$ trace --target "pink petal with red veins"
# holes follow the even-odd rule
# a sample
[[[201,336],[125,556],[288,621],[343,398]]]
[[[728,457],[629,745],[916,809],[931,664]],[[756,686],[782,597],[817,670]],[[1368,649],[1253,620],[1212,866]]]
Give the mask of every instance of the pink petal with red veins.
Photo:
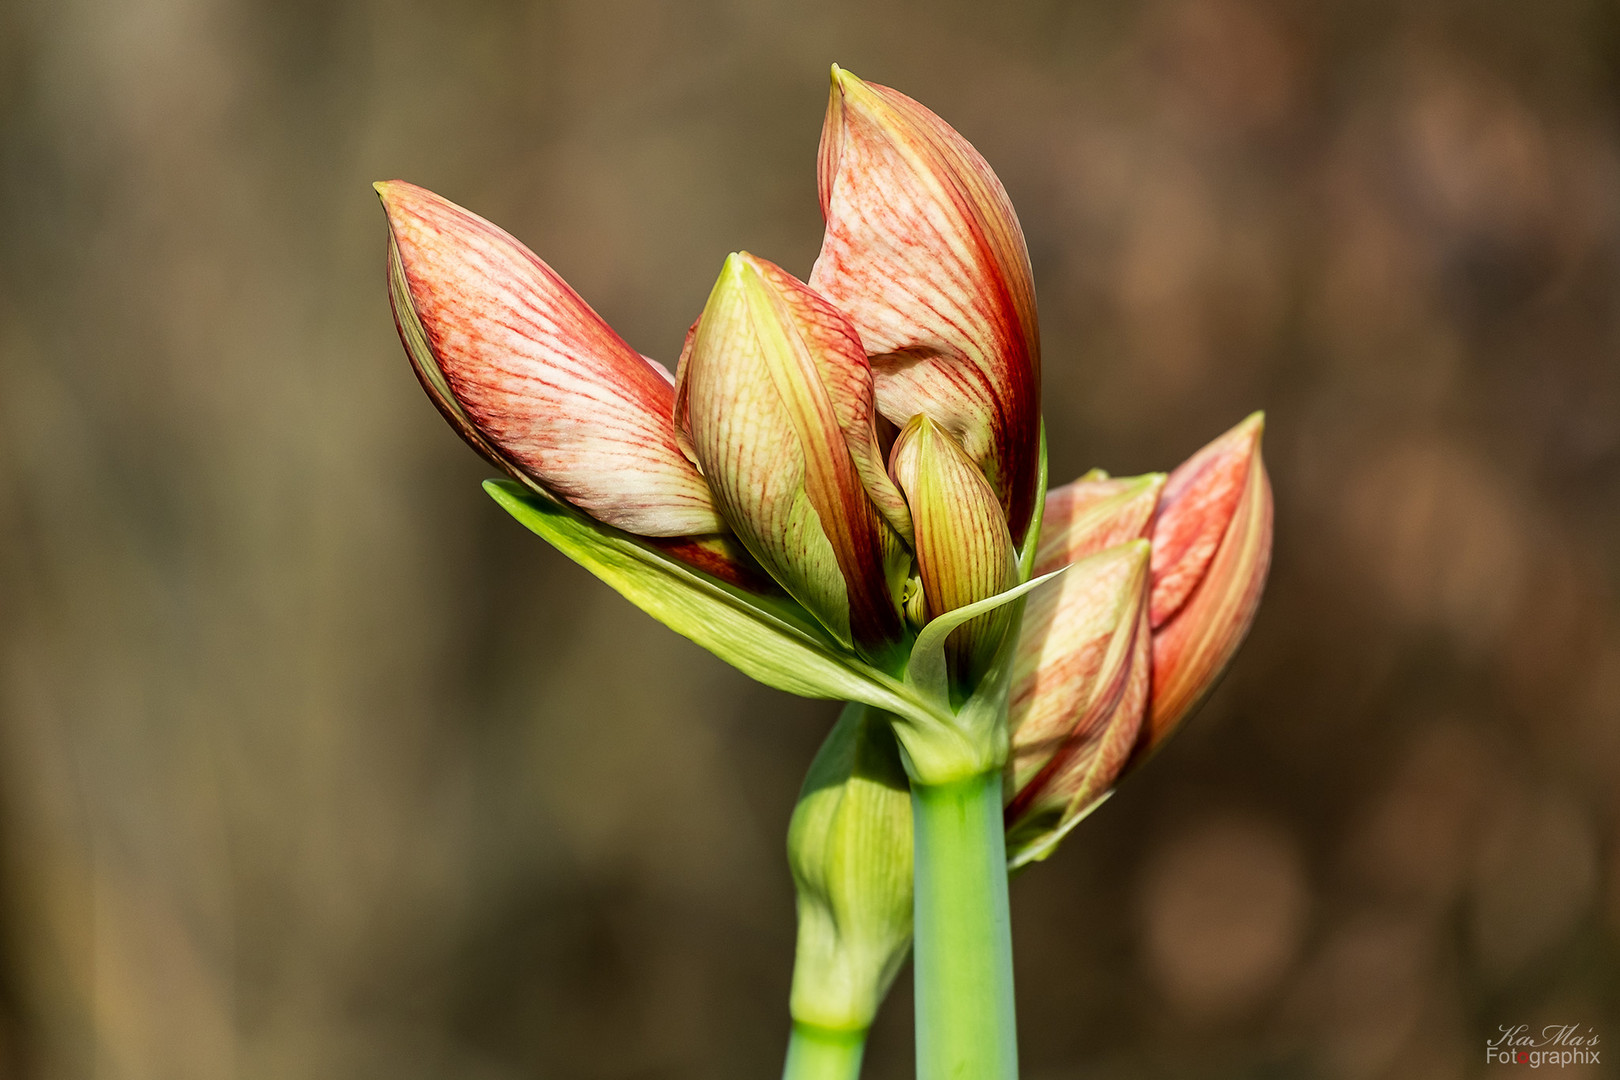
[[[1034,566],[1035,576],[1049,572],[1126,541],[1145,537],[1165,482],[1164,473],[1117,479],[1095,470],[1074,482],[1048,491]]]
[[[1147,542],[1139,539],[1108,548],[1077,562],[1050,587],[1034,594],[1027,604],[1014,670],[1008,720],[1012,746],[1007,772],[1009,852],[1013,857],[1058,836],[1112,785],[1135,746],[1144,715],[1150,676],[1150,633],[1146,622]]]
[[[725,530],[704,480],[677,447],[672,421],[673,389],[666,375],[627,345],[551,268],[506,232],[433,193],[399,180],[377,185],[390,225],[392,293],[401,336],[428,394],[469,442],[497,463],[608,524],[645,536],[696,535]]]
[[[1213,689],[1250,629],[1272,560],[1272,482],[1265,472],[1265,464],[1256,452],[1236,510],[1203,579],[1169,621],[1153,632],[1153,700],[1144,752],[1161,743]]]
[[[1171,473],[1162,492],[1151,535],[1154,548],[1152,568],[1153,577],[1150,616],[1155,631],[1178,611],[1208,571],[1209,564],[1229,527],[1248,482],[1251,463],[1257,460],[1265,416],[1257,412],[1195,453]]]
[[[818,161],[819,185],[826,232],[809,284],[849,315],[873,361],[878,409],[899,427],[918,414],[929,415],[957,440],[996,490],[1016,543],[1022,541],[1035,502],[1040,436],[1039,342],[1032,277],[1022,232],[1002,185],[977,151],[932,112],[895,90],[862,81],[836,67]]]
[[[1208,563],[1208,570],[1179,609],[1153,633],[1153,683],[1149,729],[1142,743],[1144,752],[1160,744],[1212,689],[1245,637],[1256,613],[1270,564],[1273,529],[1273,501],[1270,483],[1257,447],[1228,529]]]

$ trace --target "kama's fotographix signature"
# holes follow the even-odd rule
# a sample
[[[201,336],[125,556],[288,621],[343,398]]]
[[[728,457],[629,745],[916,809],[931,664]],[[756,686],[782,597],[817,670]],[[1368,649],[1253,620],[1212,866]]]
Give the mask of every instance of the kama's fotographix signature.
[[[1600,1064],[1600,1036],[1589,1026],[1552,1024],[1533,1032],[1528,1024],[1501,1025],[1497,1036],[1487,1041],[1486,1064],[1528,1065],[1533,1068],[1548,1066],[1591,1065]]]

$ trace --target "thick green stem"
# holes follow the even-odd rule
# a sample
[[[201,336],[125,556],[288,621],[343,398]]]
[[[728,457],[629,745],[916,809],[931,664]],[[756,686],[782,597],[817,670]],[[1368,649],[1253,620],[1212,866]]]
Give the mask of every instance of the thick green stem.
[[[866,1038],[867,1030],[841,1031],[795,1021],[791,1036],[782,1080],[858,1080]]]
[[[916,1058],[918,1080],[1017,1080],[1017,1058],[1012,957],[1000,771],[940,785],[913,784],[912,799],[915,835],[915,902],[914,955]]]

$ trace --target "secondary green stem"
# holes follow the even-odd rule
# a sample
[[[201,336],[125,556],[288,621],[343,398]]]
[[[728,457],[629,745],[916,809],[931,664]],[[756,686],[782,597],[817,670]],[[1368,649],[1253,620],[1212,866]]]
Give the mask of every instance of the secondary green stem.
[[[914,948],[916,1059],[918,1080],[1017,1080],[1017,1056],[1012,958],[1000,771],[941,785],[912,784],[915,839],[915,911]]]
[[[782,1080],[856,1080],[859,1076],[867,1031],[839,1031],[795,1021],[792,1031]]]

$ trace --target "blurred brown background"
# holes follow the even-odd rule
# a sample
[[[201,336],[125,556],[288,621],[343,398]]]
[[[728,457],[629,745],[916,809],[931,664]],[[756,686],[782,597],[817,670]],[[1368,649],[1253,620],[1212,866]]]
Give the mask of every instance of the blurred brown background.
[[[319,3],[312,0],[5,0],[0,14],[0,1069],[26,1079],[770,1077],[779,1071],[793,929],[781,841],[799,778],[836,709],[763,690],[649,620],[508,520],[477,488],[486,468],[442,424],[410,376],[387,312],[375,178],[408,177],[495,219],[543,254],[641,350],[671,361],[726,252],[746,247],[805,275],[820,239],[812,169],[830,61],[915,95],[960,128],[992,161],[1022,214],[1040,291],[1054,478],[1168,467],[1255,407],[1265,407],[1279,518],[1275,573],[1251,641],[1211,706],[1062,850],[1014,884],[1024,1068],[1028,1078],[1472,1078],[1500,1024],[1573,1023],[1620,1042],[1620,8],[1591,0],[1365,3],[1271,0],[1051,3]],[[901,981],[874,1037],[870,1076],[909,1075],[909,984]]]

